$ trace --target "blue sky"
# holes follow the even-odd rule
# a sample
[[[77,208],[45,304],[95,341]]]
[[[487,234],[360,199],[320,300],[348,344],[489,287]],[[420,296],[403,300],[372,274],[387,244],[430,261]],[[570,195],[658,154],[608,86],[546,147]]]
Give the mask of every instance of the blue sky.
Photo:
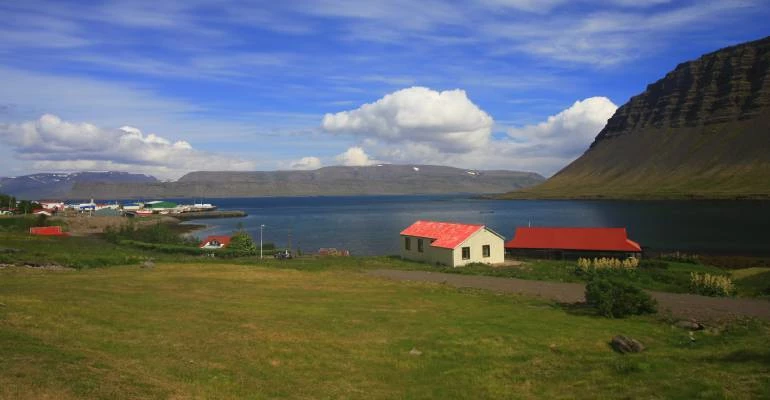
[[[366,165],[379,163],[442,164],[465,168],[530,170],[549,176],[581,154],[617,107],[683,61],[720,48],[769,35],[770,6],[766,1],[572,0],[377,1],[355,0],[279,1],[78,1],[29,1],[0,3],[4,23],[0,31],[0,177],[41,171],[122,170],[149,173],[168,180],[192,170],[248,170],[309,169],[331,165]]]

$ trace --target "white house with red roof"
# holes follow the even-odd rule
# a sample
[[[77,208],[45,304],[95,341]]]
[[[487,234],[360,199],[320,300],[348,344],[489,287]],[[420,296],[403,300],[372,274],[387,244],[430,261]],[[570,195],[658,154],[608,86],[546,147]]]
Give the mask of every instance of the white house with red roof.
[[[497,264],[504,262],[504,238],[484,225],[429,221],[420,220],[403,230],[400,234],[400,253],[402,258],[412,260],[454,267],[462,266],[472,263]]]
[[[45,201],[39,201],[39,203],[43,209],[53,211],[58,211],[62,210],[66,207],[65,206],[64,202],[47,200],[43,200]]]
[[[208,236],[200,243],[199,248],[204,249],[219,249],[227,247],[230,244],[231,236],[219,235],[217,236]]]

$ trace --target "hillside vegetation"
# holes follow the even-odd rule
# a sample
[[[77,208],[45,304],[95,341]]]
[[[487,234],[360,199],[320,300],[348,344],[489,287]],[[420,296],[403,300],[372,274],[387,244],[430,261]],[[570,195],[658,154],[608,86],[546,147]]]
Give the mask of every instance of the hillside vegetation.
[[[770,37],[727,48],[706,55],[694,61],[684,63],[618,109],[587,151],[579,158],[542,184],[535,187],[506,194],[508,198],[770,198]]]

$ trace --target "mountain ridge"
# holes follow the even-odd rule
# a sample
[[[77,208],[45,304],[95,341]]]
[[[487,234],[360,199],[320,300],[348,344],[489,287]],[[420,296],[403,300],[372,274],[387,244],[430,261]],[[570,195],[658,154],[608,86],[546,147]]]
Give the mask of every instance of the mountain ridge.
[[[191,198],[200,197],[213,198],[236,197],[363,195],[389,195],[469,193],[476,194],[499,193],[536,184],[546,180],[541,175],[529,172],[498,170],[480,170],[428,165],[384,165],[358,167],[334,166],[308,171],[193,171],[172,182],[161,182],[157,180],[137,182],[81,181],[71,185],[69,192],[54,196],[49,196],[50,190],[44,197],[54,197],[66,199],[98,198],[103,199],[146,198]],[[36,194],[27,189],[26,195]],[[38,198],[41,196],[26,196],[30,198]]]
[[[645,91],[633,97],[616,111],[584,154],[538,186],[502,195],[506,198],[628,198],[643,199],[666,198],[770,198],[770,36],[762,39],[729,47],[706,54],[695,60],[682,63],[659,80],[648,85]]]
[[[39,173],[14,177],[0,178],[0,193],[12,195],[20,199],[48,199],[65,198],[77,184],[88,182],[105,182],[120,183],[159,182],[156,178],[149,175],[115,171],[83,171],[71,173]]]

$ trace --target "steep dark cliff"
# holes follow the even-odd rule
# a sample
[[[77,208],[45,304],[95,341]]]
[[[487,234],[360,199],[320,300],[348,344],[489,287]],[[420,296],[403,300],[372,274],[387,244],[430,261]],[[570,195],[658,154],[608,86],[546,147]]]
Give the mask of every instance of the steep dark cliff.
[[[645,92],[633,97],[616,112],[585,153],[543,184],[524,192],[514,193],[510,197],[606,197],[631,198],[682,197],[725,198],[770,196],[770,37],[723,49],[679,65],[662,79],[648,86]]]
[[[311,171],[218,172],[204,171],[189,173],[175,182],[131,184],[77,184],[69,197],[82,198],[118,199],[122,198],[237,197],[341,195],[437,194],[452,193],[498,193],[531,186],[543,182],[544,178],[536,173],[509,171],[478,171],[439,166],[417,165],[383,165],[363,167],[327,167]]]

